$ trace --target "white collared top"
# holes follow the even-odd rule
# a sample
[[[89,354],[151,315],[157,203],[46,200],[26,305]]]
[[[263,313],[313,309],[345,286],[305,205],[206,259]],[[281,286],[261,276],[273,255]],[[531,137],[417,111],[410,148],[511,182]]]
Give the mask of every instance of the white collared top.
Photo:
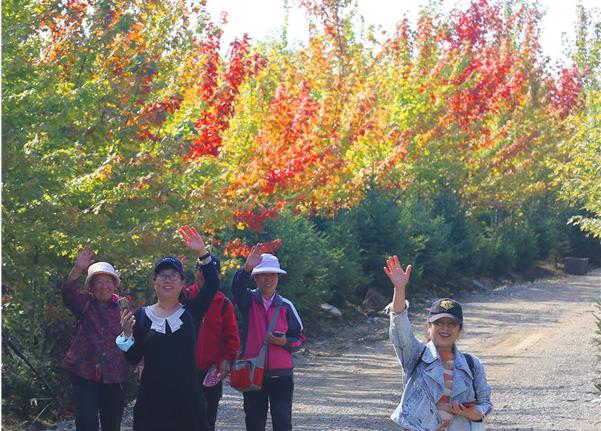
[[[185,308],[180,304],[178,308],[170,315],[166,317],[160,317],[153,313],[150,306],[144,307],[143,311],[151,321],[151,327],[150,329],[162,334],[166,334],[166,328],[167,324],[168,324],[172,332],[176,332],[183,324],[182,320],[180,319],[181,315],[185,312]]]

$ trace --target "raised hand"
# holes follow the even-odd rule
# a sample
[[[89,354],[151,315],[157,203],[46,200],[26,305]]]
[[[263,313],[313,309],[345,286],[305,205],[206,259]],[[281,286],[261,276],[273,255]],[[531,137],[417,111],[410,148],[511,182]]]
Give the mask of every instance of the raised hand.
[[[244,266],[244,270],[248,272],[252,271],[262,260],[261,254],[263,253],[265,248],[263,243],[258,243],[251,248],[246,260],[246,262]]]
[[[386,262],[387,266],[383,270],[393,284],[394,288],[392,306],[392,312],[399,313],[405,309],[405,299],[406,301],[405,290],[406,286],[409,280],[412,267],[409,264],[404,271],[399,261],[396,255],[388,258]]]
[[[79,250],[78,249],[78,254],[76,258],[75,265],[76,268],[84,272],[94,261],[94,253],[89,245],[86,245]]]
[[[94,261],[94,253],[89,245],[86,245],[78,251],[74,266],[71,270],[67,278],[67,282],[71,282],[77,280],[81,275]]]
[[[406,286],[409,280],[412,267],[409,264],[404,271],[398,259],[398,258],[395,254],[393,257],[389,257],[386,262],[387,265],[384,269],[385,274],[387,275],[394,286],[395,290],[400,288],[404,289]]]
[[[120,317],[120,322],[123,329],[123,332],[126,337],[131,337],[133,333],[133,328],[136,322],[134,314],[130,311],[126,309],[122,309]]]
[[[190,249],[196,252],[201,256],[207,253],[206,247],[202,238],[198,231],[193,226],[185,225],[180,228],[178,232],[182,236],[185,246]]]

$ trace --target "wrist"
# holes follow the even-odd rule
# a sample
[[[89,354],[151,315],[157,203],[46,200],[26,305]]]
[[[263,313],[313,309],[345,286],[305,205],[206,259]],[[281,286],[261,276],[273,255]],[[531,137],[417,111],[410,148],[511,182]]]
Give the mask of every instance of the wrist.
[[[198,260],[201,261],[207,259],[210,255],[210,254],[205,248],[204,253],[201,251],[200,250]]]
[[[245,264],[243,268],[244,271],[248,272],[252,272],[253,268],[253,267],[246,264]]]

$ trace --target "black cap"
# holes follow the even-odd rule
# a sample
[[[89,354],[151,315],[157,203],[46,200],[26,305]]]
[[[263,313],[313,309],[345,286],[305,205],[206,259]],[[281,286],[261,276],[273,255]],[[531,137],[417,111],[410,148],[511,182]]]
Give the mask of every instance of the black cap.
[[[458,324],[462,325],[463,321],[462,307],[459,303],[452,299],[448,298],[443,298],[435,301],[432,305],[430,309],[428,320],[429,322],[433,322],[439,319],[444,317],[448,317],[452,319],[458,323]]]
[[[155,275],[159,273],[162,270],[168,267],[174,268],[176,270],[184,277],[184,269],[182,264],[180,260],[175,257],[169,256],[165,256],[156,262],[154,271]]]

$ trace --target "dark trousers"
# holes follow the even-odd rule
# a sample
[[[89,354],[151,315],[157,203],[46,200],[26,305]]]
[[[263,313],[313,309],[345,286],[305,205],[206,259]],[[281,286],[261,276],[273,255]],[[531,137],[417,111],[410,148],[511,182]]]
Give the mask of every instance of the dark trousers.
[[[76,431],[99,431],[99,415],[100,417],[100,429],[103,431],[119,431],[125,403],[125,394],[126,384],[119,384],[97,383],[83,378],[74,374],[71,374],[76,417],[75,421]]]
[[[202,383],[207,373],[208,372],[199,372],[201,385],[201,390],[205,397],[206,401],[206,409],[208,424],[209,426],[208,431],[215,431],[215,426],[217,414],[219,403],[223,393],[223,386],[221,381],[216,385],[212,387],[205,387]]]
[[[246,431],[264,431],[266,426],[268,402],[273,426],[273,431],[288,431],[292,430],[291,418],[292,416],[292,402],[294,385],[292,376],[283,376],[279,377],[265,377],[263,387],[260,391],[244,392],[244,404]]]

